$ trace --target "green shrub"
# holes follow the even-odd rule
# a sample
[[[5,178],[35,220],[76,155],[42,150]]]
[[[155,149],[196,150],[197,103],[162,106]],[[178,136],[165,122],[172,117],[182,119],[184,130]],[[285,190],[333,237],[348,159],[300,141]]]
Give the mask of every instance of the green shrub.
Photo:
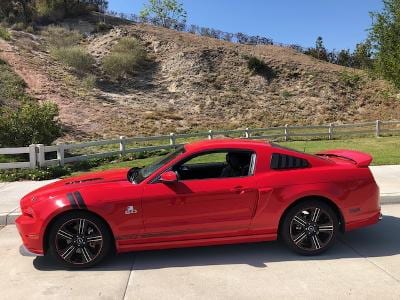
[[[137,40],[133,38],[123,38],[113,47],[109,55],[103,58],[102,65],[105,72],[108,75],[113,79],[117,79],[117,78],[131,74],[146,60],[146,53],[145,51]]]
[[[95,33],[96,32],[101,33],[106,32],[112,29],[113,27],[112,25],[104,23],[105,22],[98,22],[96,25]]]
[[[21,100],[29,98],[25,93],[25,89],[26,85],[24,81],[18,75],[14,73],[11,69],[5,62],[0,59],[0,106],[3,100]]]
[[[70,47],[78,45],[81,39],[82,39],[82,35],[77,31],[72,31],[62,27],[56,26],[48,26],[46,30],[43,33],[50,48],[63,48]]]
[[[11,40],[11,36],[9,32],[6,27],[0,26],[0,38],[7,41]]]
[[[82,83],[85,88],[89,90],[91,90],[96,87],[96,83],[97,79],[95,75],[91,74],[89,74],[82,79]]]
[[[22,22],[18,22],[12,25],[12,29],[18,31],[22,31],[26,29],[26,25]]]
[[[14,181],[23,180],[34,180],[36,181],[53,179],[58,177],[65,176],[70,174],[70,170],[66,168],[60,167],[47,167],[49,168],[31,169],[20,169],[0,170],[0,181],[10,182]]]
[[[58,108],[55,104],[48,102],[41,104],[33,101],[29,101],[14,109],[4,107],[0,108],[0,147],[23,147],[34,143],[51,144],[56,139],[61,136],[61,126],[57,118],[58,116]]]
[[[56,59],[65,64],[73,68],[77,71],[81,73],[87,73],[92,69],[95,62],[94,58],[82,48],[78,46],[74,46],[70,47],[64,47],[53,49],[51,51],[52,56]]]
[[[353,87],[352,88],[356,87],[361,83],[362,77],[358,74],[354,72],[350,72],[344,71],[340,73],[340,79],[342,83],[349,87]]]

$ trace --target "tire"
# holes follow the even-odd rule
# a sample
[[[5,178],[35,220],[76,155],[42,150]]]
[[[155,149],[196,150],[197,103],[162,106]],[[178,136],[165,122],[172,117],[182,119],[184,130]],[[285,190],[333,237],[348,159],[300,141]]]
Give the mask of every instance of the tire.
[[[334,243],[338,232],[339,226],[338,217],[331,207],[322,201],[314,200],[308,200],[291,207],[284,217],[280,232],[280,237],[290,249],[299,254],[309,256],[321,254],[330,248]]]
[[[112,241],[112,238],[108,228],[101,219],[89,213],[81,211],[76,211],[61,216],[55,221],[50,229],[49,236],[49,254],[63,265],[69,268],[82,268],[91,267],[97,264],[105,258],[110,253]]]

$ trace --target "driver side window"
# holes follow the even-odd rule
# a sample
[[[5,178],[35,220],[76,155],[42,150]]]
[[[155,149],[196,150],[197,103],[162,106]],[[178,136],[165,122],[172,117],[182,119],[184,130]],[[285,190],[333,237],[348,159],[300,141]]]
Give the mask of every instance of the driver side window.
[[[254,163],[253,152],[249,151],[235,150],[222,151],[204,152],[190,158],[189,159],[178,164],[172,169],[177,173],[179,180],[209,179],[210,178],[219,178],[238,177],[249,176],[252,169],[252,161]]]

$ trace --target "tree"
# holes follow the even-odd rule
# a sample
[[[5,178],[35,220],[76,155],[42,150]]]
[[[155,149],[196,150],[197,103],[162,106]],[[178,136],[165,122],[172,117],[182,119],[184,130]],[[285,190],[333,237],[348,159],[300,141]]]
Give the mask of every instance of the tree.
[[[349,67],[353,66],[353,59],[349,49],[345,49],[347,50],[341,50],[337,55],[336,60],[336,64]]]
[[[145,5],[143,9],[140,13],[141,17],[145,19],[150,18],[154,19],[157,24],[167,28],[175,28],[177,24],[186,24],[187,14],[186,10],[182,7],[184,6],[176,0],[149,0],[149,4]]]
[[[353,67],[357,68],[366,69],[370,69],[373,65],[372,52],[371,43],[368,39],[366,42],[357,44],[352,56],[353,63]]]
[[[323,38],[320,36],[316,39],[315,48],[310,48],[305,51],[305,54],[312,56],[320,60],[328,61],[328,52],[325,47],[323,42]]]
[[[400,0],[383,0],[384,7],[382,12],[375,12],[371,13],[372,20],[373,22],[372,27],[369,32],[369,40],[371,41],[372,47],[375,52],[374,71],[379,75],[386,79],[391,81],[398,87],[400,87],[400,9]]]

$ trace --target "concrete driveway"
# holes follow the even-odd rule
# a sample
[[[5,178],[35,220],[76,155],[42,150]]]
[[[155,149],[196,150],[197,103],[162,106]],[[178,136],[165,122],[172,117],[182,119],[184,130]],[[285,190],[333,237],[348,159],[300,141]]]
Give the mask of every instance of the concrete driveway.
[[[14,226],[10,225],[0,230],[0,299],[22,299],[28,297],[33,299],[210,299],[341,299],[345,297],[353,299],[400,299],[400,205],[383,205],[384,219],[378,225],[348,233],[342,237],[328,253],[318,257],[302,257],[292,253],[278,242],[141,252],[117,256],[95,268],[82,271],[69,271],[65,270],[52,261],[45,258],[23,257],[18,254],[20,240]]]

